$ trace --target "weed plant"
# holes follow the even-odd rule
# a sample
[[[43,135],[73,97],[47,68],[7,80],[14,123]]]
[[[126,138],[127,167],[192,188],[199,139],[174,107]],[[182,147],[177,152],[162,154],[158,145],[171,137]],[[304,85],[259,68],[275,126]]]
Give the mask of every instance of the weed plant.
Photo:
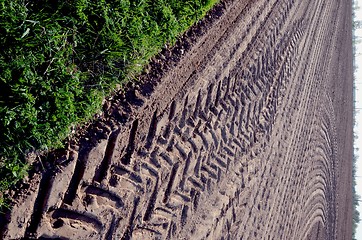
[[[179,35],[201,18],[219,0],[96,0],[66,0],[62,1],[42,0],[0,0],[0,139],[0,192],[3,192],[27,174],[28,167],[24,160],[27,152],[49,150],[62,147],[62,142],[70,132],[71,126],[85,122],[100,109],[102,100],[115,88],[116,84],[122,85],[140,73],[151,57],[158,53],[165,44],[173,44]],[[0,198],[0,203],[4,200]]]

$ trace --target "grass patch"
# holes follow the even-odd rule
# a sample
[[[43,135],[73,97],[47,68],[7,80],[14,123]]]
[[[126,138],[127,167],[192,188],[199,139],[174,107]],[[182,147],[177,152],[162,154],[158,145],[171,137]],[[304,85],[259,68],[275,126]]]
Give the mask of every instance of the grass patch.
[[[141,72],[151,57],[158,53],[165,44],[174,44],[177,37],[202,17],[219,0],[187,0],[183,1],[173,0],[67,0],[63,1],[41,0],[0,0],[0,113],[1,117],[0,122],[0,192],[2,193],[27,174],[28,167],[24,161],[27,152],[37,150],[48,150],[62,147],[62,142],[70,132],[71,126],[88,120],[101,106],[102,99],[118,84],[123,84]],[[0,196],[0,206],[2,201]]]

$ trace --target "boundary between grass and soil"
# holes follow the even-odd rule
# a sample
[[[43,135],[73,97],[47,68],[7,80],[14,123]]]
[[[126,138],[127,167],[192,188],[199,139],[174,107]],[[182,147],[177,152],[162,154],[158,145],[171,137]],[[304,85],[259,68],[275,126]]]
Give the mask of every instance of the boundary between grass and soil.
[[[218,0],[178,1],[133,1],[111,0],[94,3],[84,0],[73,0],[74,4],[68,1],[53,5],[47,0],[26,3],[22,1],[14,0],[9,4],[6,0],[1,0],[0,23],[0,31],[7,33],[0,37],[3,48],[0,52],[0,113],[3,117],[0,121],[1,135],[0,152],[0,206],[10,207],[5,200],[14,197],[16,191],[8,189],[26,188],[26,184],[20,183],[14,187],[20,180],[31,178],[34,173],[54,168],[59,162],[54,162],[55,157],[63,154],[68,146],[82,135],[92,135],[92,129],[99,127],[106,118],[108,123],[113,121],[124,122],[127,118],[127,111],[122,114],[112,111],[112,106],[126,101],[131,104],[137,104],[137,98],[130,88],[143,84],[143,95],[149,95],[153,90],[153,86],[161,77],[163,72],[174,65],[202,32],[203,27],[215,17],[219,16],[223,6]],[[212,9],[206,18],[179,38],[181,34],[205,16],[210,9]],[[104,100],[108,94],[108,100]]]

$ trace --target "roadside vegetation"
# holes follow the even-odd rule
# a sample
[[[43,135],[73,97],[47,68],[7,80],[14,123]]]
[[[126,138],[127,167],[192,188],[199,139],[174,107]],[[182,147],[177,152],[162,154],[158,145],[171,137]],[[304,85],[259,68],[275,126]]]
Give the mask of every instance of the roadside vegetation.
[[[353,126],[355,131],[357,129],[356,114],[357,114],[356,109],[356,72],[357,68],[356,64],[357,48],[357,44],[361,43],[356,34],[355,30],[362,28],[362,22],[356,20],[356,12],[359,8],[357,1],[353,0],[352,19],[353,23],[352,24],[353,30],[352,28],[353,46],[353,58],[354,80],[354,87],[353,85],[354,93],[354,98],[353,105],[354,103],[353,112]],[[352,167],[352,202],[353,206],[352,227],[352,240],[356,240],[356,233],[357,227],[360,222],[360,214],[357,208],[361,200],[361,196],[358,195],[356,191],[356,184],[357,186],[356,177],[357,160],[358,158],[357,153],[359,149],[355,147],[354,148]],[[354,144],[358,136],[354,133]]]
[[[353,230],[352,234],[353,234],[352,240],[357,240],[355,236],[357,227],[360,222],[360,214],[357,208],[359,205],[360,200],[361,202],[361,198],[356,192],[356,164],[357,158],[358,157],[354,156],[353,161],[353,217],[353,222],[352,224]]]
[[[25,155],[31,151],[46,151],[60,147],[73,126],[88,121],[101,107],[102,100],[116,87],[134,79],[153,56],[157,54],[163,46],[175,44],[176,38],[202,17],[219,0],[138,0],[69,0],[61,1],[39,0],[0,0],[0,130],[0,207],[4,200],[1,194],[26,175],[29,167],[25,162]]]

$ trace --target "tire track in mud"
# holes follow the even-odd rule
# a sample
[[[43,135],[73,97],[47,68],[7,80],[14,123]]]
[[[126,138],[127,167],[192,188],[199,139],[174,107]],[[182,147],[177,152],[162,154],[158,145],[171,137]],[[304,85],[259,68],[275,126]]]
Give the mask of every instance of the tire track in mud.
[[[344,202],[338,202],[340,160],[344,145],[338,140],[346,135],[336,125],[339,112],[331,91],[339,79],[331,74],[340,53],[334,51],[341,39],[338,29],[346,24],[345,16],[350,10],[338,1],[260,0],[256,1],[228,1],[220,5],[213,22],[203,25],[193,40],[185,40],[186,50],[175,64],[162,74],[160,82],[130,90],[124,95],[132,101],[112,104],[111,120],[96,124],[93,138],[81,138],[78,144],[72,145],[66,155],[57,160],[66,164],[59,166],[60,171],[45,171],[31,193],[8,216],[8,222],[2,233],[3,239],[239,239],[336,239],[341,233],[337,231],[339,213],[344,210]],[[28,211],[23,208],[35,208]]]

